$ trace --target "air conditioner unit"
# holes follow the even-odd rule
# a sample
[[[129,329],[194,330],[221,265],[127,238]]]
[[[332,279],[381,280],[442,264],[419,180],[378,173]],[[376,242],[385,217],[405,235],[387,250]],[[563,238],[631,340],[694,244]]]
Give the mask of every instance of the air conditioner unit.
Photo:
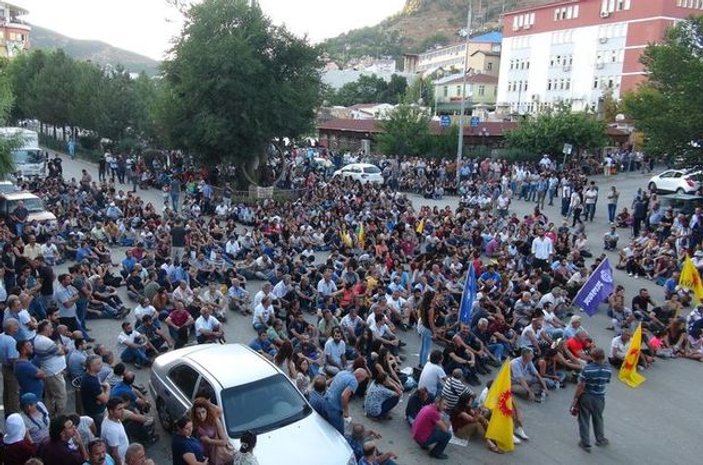
[[[604,64],[602,63],[596,63],[596,68],[598,69],[602,69],[604,68]]]
[[[603,44],[607,43],[608,42],[608,38],[606,37],[601,37],[599,40],[600,43]]]
[[[606,18],[610,16],[610,12],[606,11],[601,11],[600,16],[602,18]]]
[[[563,67],[563,71],[568,72],[572,71],[571,70],[571,66],[569,65],[567,65]]]

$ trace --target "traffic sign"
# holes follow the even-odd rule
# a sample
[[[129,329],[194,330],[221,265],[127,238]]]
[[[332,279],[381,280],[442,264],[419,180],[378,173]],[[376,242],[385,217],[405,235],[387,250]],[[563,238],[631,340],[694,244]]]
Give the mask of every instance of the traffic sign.
[[[470,122],[470,126],[473,127],[478,127],[480,122],[480,118],[477,116],[472,116]]]
[[[573,150],[573,145],[568,143],[565,143],[563,147],[563,154],[566,155],[571,155],[571,154]]]
[[[451,124],[451,117],[448,115],[442,115],[440,118],[440,126],[444,128],[449,127]]]

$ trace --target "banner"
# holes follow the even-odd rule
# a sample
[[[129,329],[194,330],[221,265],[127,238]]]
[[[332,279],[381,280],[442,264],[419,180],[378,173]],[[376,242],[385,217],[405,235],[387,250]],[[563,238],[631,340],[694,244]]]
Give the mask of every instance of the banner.
[[[511,451],[514,449],[513,430],[513,407],[511,385],[511,370],[510,357],[504,363],[489,390],[484,403],[485,407],[491,410],[491,417],[486,432],[485,437],[494,441],[502,451]]]
[[[477,291],[477,280],[474,266],[471,262],[468,267],[469,268],[466,282],[464,287],[460,304],[460,322],[466,324],[470,324],[472,309]]]
[[[641,353],[641,347],[642,325],[640,323],[632,336],[628,350],[620,370],[619,373],[619,379],[624,383],[630,387],[635,388],[645,381],[645,377],[638,373],[637,370],[638,361]]]
[[[585,311],[589,316],[593,316],[597,312],[599,304],[603,302],[614,290],[613,281],[613,272],[607,257],[605,258],[594,271],[575,296],[573,303]]]
[[[703,303],[703,283],[699,273],[692,261],[690,257],[687,256],[682,267],[678,284],[681,287],[692,291],[694,299],[699,303]]]

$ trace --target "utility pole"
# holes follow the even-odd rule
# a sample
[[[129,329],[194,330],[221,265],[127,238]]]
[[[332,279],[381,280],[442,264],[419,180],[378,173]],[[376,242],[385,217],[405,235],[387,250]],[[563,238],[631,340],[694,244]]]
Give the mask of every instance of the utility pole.
[[[470,0],[467,18],[467,22],[465,40],[465,56],[463,69],[462,88],[462,96],[460,106],[459,131],[458,138],[458,143],[456,163],[456,181],[458,186],[460,179],[460,170],[462,162],[464,141],[463,135],[464,127],[464,118],[466,94],[467,74],[469,67],[469,49],[471,32],[472,16],[472,6],[473,0]]]

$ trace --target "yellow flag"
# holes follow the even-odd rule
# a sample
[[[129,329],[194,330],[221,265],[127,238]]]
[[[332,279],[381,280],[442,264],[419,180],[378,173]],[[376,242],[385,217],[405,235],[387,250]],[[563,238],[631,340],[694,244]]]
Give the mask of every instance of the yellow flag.
[[[503,365],[490,388],[484,403],[485,407],[491,410],[492,412],[486,433],[486,438],[493,439],[500,449],[504,451],[511,451],[514,449],[513,434],[513,407],[511,385],[511,374],[510,359],[507,359]]]
[[[703,302],[703,283],[700,274],[690,258],[687,256],[683,264],[681,271],[678,285],[683,288],[690,289],[693,293],[695,300],[699,302]]]
[[[353,247],[353,242],[350,235],[348,231],[344,230],[340,232],[340,238],[344,245],[348,247]]]
[[[359,227],[358,234],[358,242],[361,248],[365,248],[365,242],[366,238],[365,235],[365,231],[363,222],[362,222]]]
[[[425,224],[425,220],[426,219],[422,218],[416,228],[416,232],[421,235],[424,231]]]
[[[637,365],[641,350],[641,346],[642,328],[640,323],[631,338],[630,345],[620,370],[619,373],[619,379],[627,385],[633,388],[637,387],[647,379],[637,372]]]

